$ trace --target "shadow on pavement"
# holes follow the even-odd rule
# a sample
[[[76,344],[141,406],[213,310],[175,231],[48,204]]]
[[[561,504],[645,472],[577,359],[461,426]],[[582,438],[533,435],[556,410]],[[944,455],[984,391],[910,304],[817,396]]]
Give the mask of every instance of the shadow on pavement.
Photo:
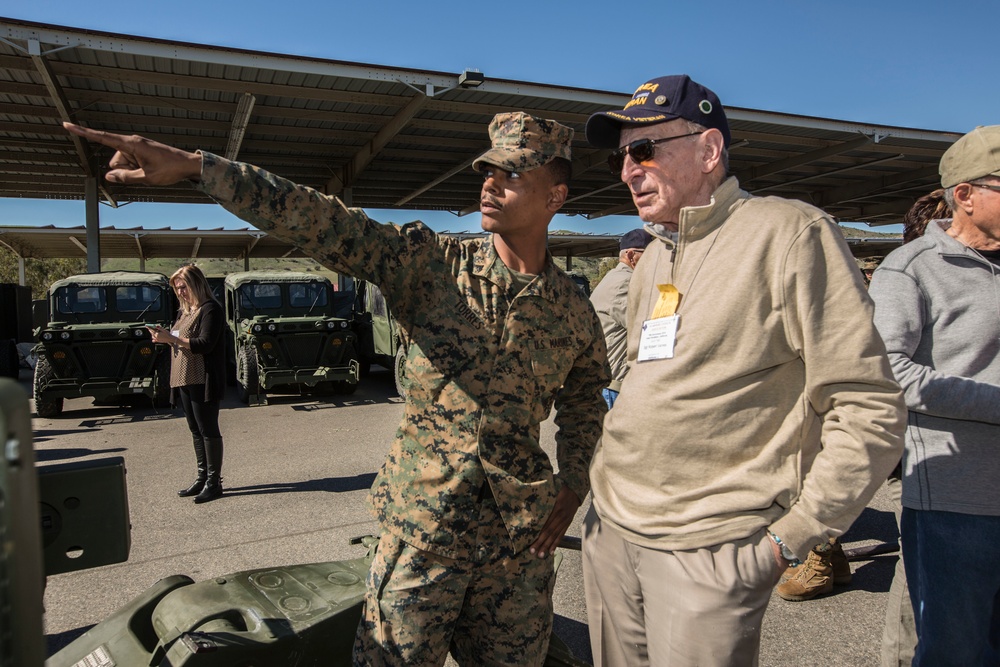
[[[116,424],[121,424],[158,421],[182,418],[183,416],[180,411],[174,412],[166,411],[157,413],[149,412],[144,414],[126,415],[117,415],[109,416],[104,418],[81,421],[80,426],[86,428],[96,428]],[[77,414],[71,416],[79,416],[78,412]],[[86,412],[96,412],[87,410]]]
[[[553,620],[553,632],[568,646],[575,657],[593,665],[593,659],[589,641],[588,624],[556,614]]]
[[[96,455],[116,453],[127,451],[127,448],[120,448],[97,449],[81,448],[67,448],[35,450],[35,460],[40,463]]]
[[[864,509],[860,516],[856,519],[854,523],[844,534],[840,542],[846,546],[850,542],[869,540],[876,540],[886,542],[895,542],[898,538],[898,531],[894,514],[889,511],[882,511],[869,507]]]
[[[367,473],[350,477],[333,477],[297,482],[275,482],[256,485],[233,487],[226,487],[224,496],[259,495],[281,493],[306,492],[321,492],[342,493],[369,489],[375,480],[376,473]]]
[[[387,397],[380,400],[372,398],[360,398],[329,399],[301,405],[294,405],[292,409],[298,411],[314,411],[349,406],[387,404],[396,403],[401,404],[405,401],[398,397]],[[269,404],[276,404],[276,401],[271,401],[269,396]]]
[[[872,593],[887,593],[890,587],[897,559],[896,554],[877,557],[862,564],[854,570],[851,585],[843,589],[838,588],[834,590],[860,590]]]

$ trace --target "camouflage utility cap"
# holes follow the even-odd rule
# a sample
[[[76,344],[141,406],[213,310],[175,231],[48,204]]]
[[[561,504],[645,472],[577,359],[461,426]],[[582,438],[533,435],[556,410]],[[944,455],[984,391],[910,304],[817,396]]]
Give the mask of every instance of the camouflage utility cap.
[[[949,188],[961,183],[967,183],[988,176],[1000,176],[1000,125],[980,126],[958,139],[943,155],[940,162],[939,170],[942,188]]]
[[[480,171],[486,163],[511,172],[524,172],[543,166],[555,158],[564,158],[571,161],[571,146],[574,130],[555,121],[537,117],[521,112],[496,114],[489,127],[492,148],[481,155],[473,162],[473,169]]]

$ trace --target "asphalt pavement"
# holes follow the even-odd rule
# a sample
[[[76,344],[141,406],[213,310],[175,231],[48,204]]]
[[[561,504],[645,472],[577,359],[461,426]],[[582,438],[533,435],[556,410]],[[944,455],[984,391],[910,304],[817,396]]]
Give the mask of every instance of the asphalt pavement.
[[[95,405],[90,398],[69,400],[58,419],[33,419],[36,454],[39,465],[117,456],[125,458],[132,529],[132,550],[126,563],[49,577],[45,595],[45,626],[50,653],[58,650],[165,576],[184,573],[198,581],[241,570],[360,557],[363,549],[349,544],[350,538],[378,530],[367,505],[368,490],[385,456],[403,410],[389,372],[376,367],[353,396],[272,395],[267,406],[244,407],[232,391],[222,405],[221,427],[225,442],[224,498],[200,506],[175,494],[193,480],[194,458],[185,422],[180,411],[155,410],[148,406]],[[861,666],[878,664],[886,601],[896,557],[891,554],[853,563],[853,584],[813,601],[790,603],[773,596],[764,621],[761,664],[767,666]],[[590,659],[579,552],[567,551],[558,575],[555,596],[555,631],[579,658]],[[896,541],[897,532],[889,501],[883,488],[843,540],[846,548]],[[542,443],[553,458],[555,425],[549,420],[542,427]],[[568,534],[578,536],[587,500]],[[31,371],[23,369],[20,382],[30,390]]]

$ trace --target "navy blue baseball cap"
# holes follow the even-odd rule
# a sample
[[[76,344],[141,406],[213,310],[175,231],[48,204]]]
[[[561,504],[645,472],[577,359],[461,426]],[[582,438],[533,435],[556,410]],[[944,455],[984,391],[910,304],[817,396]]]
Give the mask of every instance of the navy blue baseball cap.
[[[653,79],[639,86],[624,109],[595,113],[588,120],[586,127],[586,136],[590,144],[599,148],[619,148],[622,125],[632,126],[651,125],[680,118],[696,123],[710,129],[715,128],[723,134],[725,147],[729,148],[731,137],[728,122],[720,100],[715,93],[684,75],[672,75]]]
[[[620,250],[635,249],[645,249],[652,241],[652,236],[642,228],[630,230],[621,236],[619,244]]]

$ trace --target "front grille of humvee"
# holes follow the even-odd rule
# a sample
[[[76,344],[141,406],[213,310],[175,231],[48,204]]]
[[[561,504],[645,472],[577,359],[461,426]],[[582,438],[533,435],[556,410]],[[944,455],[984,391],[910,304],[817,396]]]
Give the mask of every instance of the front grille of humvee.
[[[122,377],[125,365],[131,346],[120,342],[111,344],[91,343],[79,346],[78,350],[84,371],[84,375],[88,377]]]
[[[316,366],[321,363],[320,356],[325,337],[323,333],[315,334],[300,334],[284,337],[282,342],[291,367],[307,367]]]

